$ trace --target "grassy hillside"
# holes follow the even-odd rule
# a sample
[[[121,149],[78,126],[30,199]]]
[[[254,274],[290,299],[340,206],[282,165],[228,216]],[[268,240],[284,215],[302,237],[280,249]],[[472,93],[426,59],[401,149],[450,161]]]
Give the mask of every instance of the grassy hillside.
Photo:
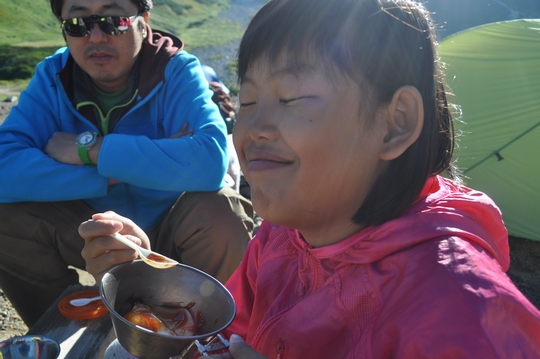
[[[203,47],[224,44],[237,39],[241,37],[244,29],[244,25],[225,19],[220,19],[216,17],[219,12],[227,8],[230,4],[230,0],[154,0],[154,8],[151,14],[150,23],[153,28],[164,30],[179,35],[185,43],[187,50],[197,47]]]
[[[151,18],[151,25],[156,28],[169,31],[179,35],[184,39],[188,48],[192,48],[226,43],[241,36],[242,26],[227,20],[215,18],[218,13],[229,6],[231,0],[155,0]],[[441,29],[440,34],[444,37],[470,27],[492,22],[526,17],[533,18],[540,18],[540,0],[423,0]],[[0,0],[0,45],[41,47],[46,46],[61,46],[63,42],[58,23],[51,13],[48,0]]]
[[[4,45],[37,46],[52,46],[64,44],[61,34],[59,24],[52,14],[50,9],[48,0],[0,0],[0,44]]]
[[[64,44],[59,24],[51,13],[48,0],[0,0],[0,80],[30,77],[38,60]],[[152,27],[177,34],[184,40],[188,52],[195,48],[225,44],[240,38],[243,30],[243,25],[229,20],[217,18],[217,14],[229,6],[232,0],[154,0],[154,8],[151,14],[150,23]],[[422,0],[432,14],[439,29],[439,34],[442,38],[471,27],[492,22],[523,18],[540,18],[540,0]]]
[[[187,44],[188,49],[192,48],[226,43],[241,36],[242,26],[227,20],[215,18],[218,13],[229,6],[231,0],[154,0],[154,9],[150,20],[153,27],[172,32],[181,36]],[[540,0],[423,0],[433,16],[438,26],[442,27],[440,34],[444,37],[467,28],[492,22],[526,17],[533,18],[540,18]],[[61,46],[63,42],[58,23],[51,13],[48,0],[0,0],[0,45],[41,47],[46,46]]]
[[[0,0],[0,80],[24,79],[32,76],[35,65],[44,57],[51,54],[58,48],[65,45],[59,24],[52,14],[48,0]],[[225,44],[241,37],[243,29],[243,25],[229,20],[217,18],[218,13],[227,8],[232,0],[154,0],[154,8],[151,13],[150,23],[153,28],[167,31],[180,36],[184,41],[188,51],[194,48]]]
[[[229,6],[231,0],[154,0],[154,8],[151,14],[150,23],[154,28],[168,31],[178,35],[185,41],[188,49],[198,47],[223,44],[240,37],[243,29],[241,25],[228,20],[215,18],[217,14]],[[52,14],[50,9],[48,0],[0,0],[0,45],[27,47],[62,46],[64,43],[59,24]]]

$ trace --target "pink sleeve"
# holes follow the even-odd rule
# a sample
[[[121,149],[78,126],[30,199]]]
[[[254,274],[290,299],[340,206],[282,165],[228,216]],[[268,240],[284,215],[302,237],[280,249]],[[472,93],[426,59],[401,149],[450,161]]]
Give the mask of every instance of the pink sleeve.
[[[457,238],[429,242],[408,251],[402,258],[398,255],[391,258],[391,265],[403,274],[390,285],[381,284],[382,310],[374,326],[371,340],[373,357],[426,358],[540,358],[540,312],[529,302],[504,273],[501,267],[493,257],[475,245]],[[390,265],[390,261],[382,266]]]

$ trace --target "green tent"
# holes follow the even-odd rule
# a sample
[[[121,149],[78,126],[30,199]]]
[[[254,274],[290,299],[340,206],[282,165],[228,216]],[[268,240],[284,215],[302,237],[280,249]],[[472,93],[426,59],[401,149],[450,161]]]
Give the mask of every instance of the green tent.
[[[462,115],[455,125],[459,134],[455,155],[458,166],[465,175],[466,186],[486,192],[499,206],[510,235],[540,241],[540,20],[516,20],[489,24],[469,29],[445,38],[440,44],[440,60],[446,64],[447,80],[451,90],[454,94],[453,102],[461,107]]]

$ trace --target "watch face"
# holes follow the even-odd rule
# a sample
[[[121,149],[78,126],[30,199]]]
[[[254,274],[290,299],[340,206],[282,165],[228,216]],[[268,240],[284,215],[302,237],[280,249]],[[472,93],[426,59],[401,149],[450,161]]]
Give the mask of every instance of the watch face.
[[[79,141],[82,145],[85,145],[91,142],[92,141],[94,136],[92,134],[88,133],[85,133],[80,136]]]
[[[85,147],[88,146],[92,146],[96,139],[97,134],[92,132],[83,132],[78,136],[76,141],[77,145]]]

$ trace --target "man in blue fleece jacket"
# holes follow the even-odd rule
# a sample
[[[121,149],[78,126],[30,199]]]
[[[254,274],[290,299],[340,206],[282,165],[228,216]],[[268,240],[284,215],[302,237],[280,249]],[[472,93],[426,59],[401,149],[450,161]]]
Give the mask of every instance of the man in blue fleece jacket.
[[[97,212],[113,211],[130,218],[150,235],[152,249],[206,272],[225,283],[239,263],[253,228],[251,203],[223,184],[228,162],[226,129],[198,60],[184,51],[181,40],[170,34],[152,29],[147,25],[152,4],[152,0],[50,0],[53,13],[59,19],[67,45],[38,65],[34,76],[0,129],[0,286],[27,325],[31,326],[69,285],[78,283],[78,274],[67,266],[86,268],[81,253],[85,241],[77,233],[78,226]],[[134,251],[118,249],[102,260],[116,261],[119,256],[134,256]]]

